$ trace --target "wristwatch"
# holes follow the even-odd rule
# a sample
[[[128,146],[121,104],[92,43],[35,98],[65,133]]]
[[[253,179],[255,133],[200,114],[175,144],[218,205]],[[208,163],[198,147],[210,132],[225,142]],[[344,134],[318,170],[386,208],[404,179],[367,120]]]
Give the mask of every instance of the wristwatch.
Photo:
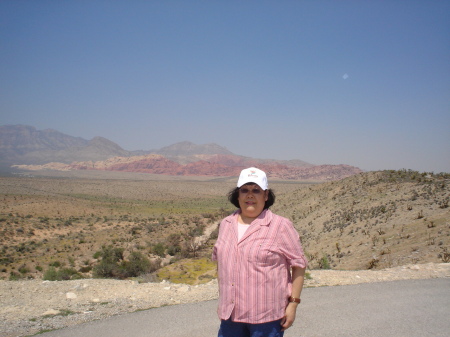
[[[291,296],[288,298],[289,303],[290,302],[294,302],[300,304],[301,300],[300,298],[295,298]]]

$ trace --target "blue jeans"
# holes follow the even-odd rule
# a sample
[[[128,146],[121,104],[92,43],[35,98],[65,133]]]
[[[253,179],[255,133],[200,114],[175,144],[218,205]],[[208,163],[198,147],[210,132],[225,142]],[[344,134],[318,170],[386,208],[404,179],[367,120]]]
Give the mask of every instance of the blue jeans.
[[[283,337],[285,331],[281,331],[281,320],[272,321],[272,322],[258,324],[254,324],[235,322],[231,321],[231,319],[226,320],[222,320],[221,323],[218,335],[218,337]]]

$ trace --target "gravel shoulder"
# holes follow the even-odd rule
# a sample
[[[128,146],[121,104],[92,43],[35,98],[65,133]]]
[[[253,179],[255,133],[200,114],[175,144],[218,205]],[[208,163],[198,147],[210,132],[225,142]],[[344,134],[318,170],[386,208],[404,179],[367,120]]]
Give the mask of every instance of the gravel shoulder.
[[[0,337],[11,337],[28,336],[44,331],[62,328],[126,313],[158,307],[186,303],[200,302],[218,298],[217,280],[213,280],[209,283],[195,286],[179,284],[173,284],[166,281],[159,283],[140,283],[128,280],[83,279],[71,281],[46,281],[38,280],[16,281],[0,281]],[[334,286],[399,280],[441,278],[450,278],[450,263],[409,265],[380,270],[337,271],[333,270],[316,270],[308,271],[312,278],[306,280],[305,287]]]

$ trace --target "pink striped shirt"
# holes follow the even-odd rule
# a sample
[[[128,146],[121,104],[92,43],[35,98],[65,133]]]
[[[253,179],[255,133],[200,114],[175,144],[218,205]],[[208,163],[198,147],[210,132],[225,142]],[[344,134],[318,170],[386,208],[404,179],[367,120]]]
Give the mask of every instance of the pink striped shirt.
[[[254,220],[242,238],[238,242],[238,227],[237,220],[240,209],[223,220],[220,225],[218,238],[214,247],[212,259],[218,262],[219,292],[219,301],[218,314],[220,319],[227,320],[233,315],[233,321],[256,324],[269,322],[280,319],[284,316],[288,298],[291,294],[292,284],[290,268],[294,266],[303,268],[307,266],[307,261],[304,255],[299,236],[289,220],[273,213],[269,210],[264,210],[258,218]]]

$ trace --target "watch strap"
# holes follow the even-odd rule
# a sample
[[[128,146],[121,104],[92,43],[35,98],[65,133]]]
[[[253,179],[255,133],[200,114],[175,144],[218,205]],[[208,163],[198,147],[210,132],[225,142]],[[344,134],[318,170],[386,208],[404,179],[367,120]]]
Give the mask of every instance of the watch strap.
[[[289,302],[294,302],[300,304],[301,300],[300,298],[297,298],[290,296],[288,299]]]

